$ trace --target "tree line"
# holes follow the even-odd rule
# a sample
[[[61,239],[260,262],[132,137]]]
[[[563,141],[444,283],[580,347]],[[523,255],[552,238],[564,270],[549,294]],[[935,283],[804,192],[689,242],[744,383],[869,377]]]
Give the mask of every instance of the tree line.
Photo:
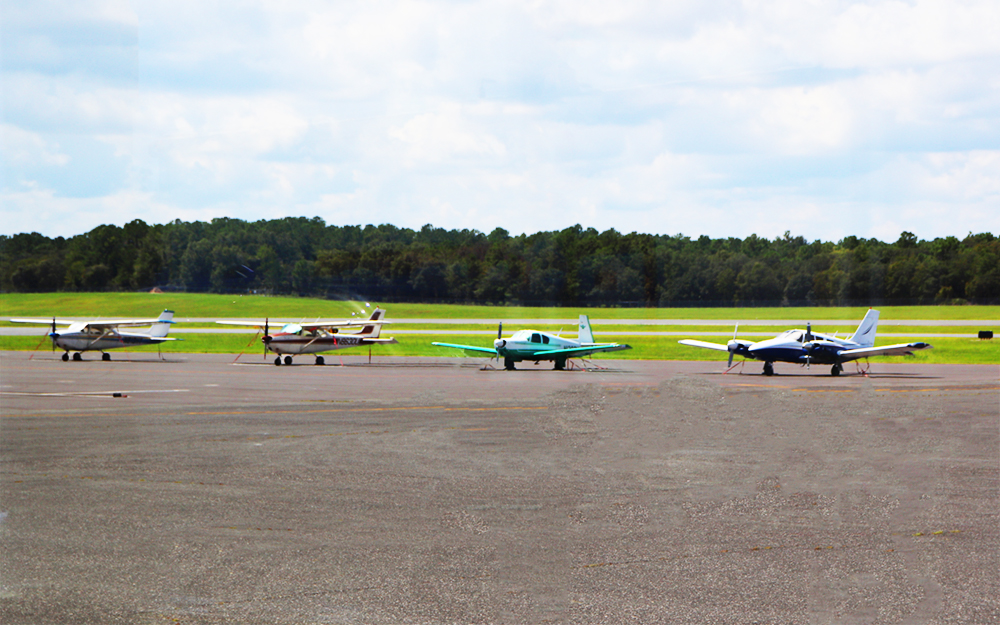
[[[743,239],[659,235],[597,230],[576,225],[563,230],[513,236],[500,227],[487,234],[476,230],[447,230],[427,225],[417,231],[390,225],[336,226],[303,217],[251,222],[230,218],[151,225],[137,219],[122,226],[103,225],[78,236],[50,238],[34,232],[0,237],[0,291],[9,292],[177,290],[194,292],[292,294],[333,298],[567,306],[692,306],[841,305],[998,303],[1000,299],[1000,239],[989,233],[921,240],[906,231],[893,243],[850,236],[837,242],[809,241],[789,233],[773,240],[752,235]]]

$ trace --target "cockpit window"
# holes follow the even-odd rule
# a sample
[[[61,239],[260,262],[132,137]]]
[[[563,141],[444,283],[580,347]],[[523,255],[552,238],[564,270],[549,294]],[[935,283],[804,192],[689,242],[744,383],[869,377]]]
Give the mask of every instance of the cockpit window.
[[[533,333],[530,340],[533,343],[540,343],[542,342],[541,335],[537,333]]]
[[[303,329],[299,324],[290,323],[281,328],[281,332],[288,334],[300,334]]]

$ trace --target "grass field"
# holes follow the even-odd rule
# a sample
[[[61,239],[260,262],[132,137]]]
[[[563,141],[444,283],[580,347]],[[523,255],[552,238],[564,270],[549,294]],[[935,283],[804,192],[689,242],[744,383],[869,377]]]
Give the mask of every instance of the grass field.
[[[462,352],[431,346],[435,340],[489,346],[493,329],[490,319],[573,319],[583,312],[599,319],[710,319],[740,320],[740,333],[751,332],[779,333],[782,327],[753,325],[753,320],[810,319],[844,320],[842,324],[826,325],[814,329],[843,336],[852,333],[866,308],[705,308],[659,309],[637,308],[616,309],[540,308],[410,304],[386,304],[390,319],[481,319],[485,322],[455,325],[421,324],[419,329],[441,331],[435,334],[399,335],[400,344],[374,347],[373,356],[459,356]],[[343,318],[361,310],[363,303],[286,297],[232,296],[204,294],[147,294],[143,293],[81,294],[8,294],[0,296],[0,317],[153,317],[164,308],[174,309],[179,317],[226,318]],[[915,334],[973,334],[976,328],[936,325],[935,321],[1000,320],[1000,307],[948,306],[904,307],[881,307],[882,332],[903,332]],[[1000,342],[957,337],[937,338],[926,339],[935,347],[904,359],[908,362],[967,364],[1000,364]],[[679,345],[675,336],[607,336],[607,340],[632,344],[632,351],[612,353],[594,358],[689,360],[725,360],[725,355]],[[244,358],[261,356],[261,343],[251,334],[176,333],[183,340],[163,345],[162,352],[219,353],[247,352]],[[617,325],[613,323],[595,327],[596,338],[602,341],[601,332],[684,331],[687,337],[723,343],[727,339],[698,333],[728,331],[728,327],[703,325]],[[43,328],[39,328],[38,337],[0,336],[0,350],[50,350]],[[575,327],[539,324],[536,328],[575,336]],[[458,329],[480,331],[481,335],[454,335],[448,333]],[[892,327],[893,320],[917,320],[919,324]],[[879,345],[907,341],[886,337],[877,340]],[[387,326],[383,335],[393,335],[393,329],[413,326]],[[344,350],[342,354],[367,354],[367,350]],[[131,350],[139,352],[157,352],[156,346]],[[878,361],[899,361],[903,358],[885,358]]]
[[[344,317],[363,308],[362,302],[305,298],[173,293],[156,294],[142,293],[65,293],[21,294],[0,294],[0,316],[149,317],[155,317],[162,309],[173,309],[179,317],[236,318],[262,318],[266,316],[284,318]],[[507,319],[550,318],[573,319],[583,312],[603,319],[736,319],[747,322],[772,319],[840,319],[857,323],[865,313],[867,307],[704,308],[570,308],[391,303],[383,306],[391,318],[438,319]],[[880,306],[883,320],[899,319],[916,320],[961,320],[1000,319],[1000,306]]]

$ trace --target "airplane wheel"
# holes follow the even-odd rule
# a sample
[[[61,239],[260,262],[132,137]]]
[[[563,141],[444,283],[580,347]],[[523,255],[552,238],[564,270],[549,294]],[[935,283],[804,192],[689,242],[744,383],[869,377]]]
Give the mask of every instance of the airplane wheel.
[[[69,360],[69,356],[68,352],[67,352],[62,355],[61,359],[65,362]]]
[[[763,373],[766,376],[770,376],[774,375],[773,365],[769,362],[765,362],[764,366]]]
[[[276,366],[280,366],[281,364],[281,358],[280,356],[275,358],[274,363]]]
[[[324,357],[320,356],[317,356],[316,359],[315,364],[318,365],[324,365],[325,361]]]
[[[81,361],[82,359],[81,353],[77,352],[78,353],[74,353],[72,357],[74,361]]]
[[[290,356],[285,356],[284,359],[284,364],[287,365],[292,365],[292,357]]]
[[[516,369],[515,368],[514,361],[510,358],[505,357],[504,362],[504,366],[505,370],[511,371]]]
[[[102,353],[102,361],[110,361],[111,359],[110,354],[106,353]]]
[[[842,366],[840,364],[836,364],[832,366],[831,373],[832,376],[839,376],[842,370]]]
[[[560,371],[565,369],[565,364],[566,364],[564,360],[556,360],[554,365],[554,369]]]

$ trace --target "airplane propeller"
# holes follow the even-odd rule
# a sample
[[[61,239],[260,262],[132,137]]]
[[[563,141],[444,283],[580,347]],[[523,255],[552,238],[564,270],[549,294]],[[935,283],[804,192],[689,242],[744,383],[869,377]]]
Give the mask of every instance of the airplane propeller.
[[[263,352],[263,356],[266,361],[267,355],[267,348],[269,343],[271,342],[272,338],[269,334],[269,318],[265,318],[265,324],[262,338],[262,342],[264,346]]]
[[[498,350],[506,345],[506,341],[502,339],[502,320],[499,324],[497,338],[494,342],[494,349]]]
[[[806,352],[806,362],[807,370],[810,366],[811,362],[811,355],[815,346],[812,342],[814,338],[811,331],[811,323],[807,322],[807,329],[804,338],[804,345]]]
[[[52,323],[52,328],[51,332],[48,337],[52,339],[52,350],[54,353],[56,346],[56,339],[58,339],[59,335],[56,329],[56,320],[53,316]]]
[[[739,344],[736,339],[737,339],[738,329],[739,324],[735,324],[733,339],[727,343],[727,347],[729,355],[728,358],[728,364],[727,366],[731,368],[732,366],[734,356],[734,352],[739,349]]]

